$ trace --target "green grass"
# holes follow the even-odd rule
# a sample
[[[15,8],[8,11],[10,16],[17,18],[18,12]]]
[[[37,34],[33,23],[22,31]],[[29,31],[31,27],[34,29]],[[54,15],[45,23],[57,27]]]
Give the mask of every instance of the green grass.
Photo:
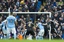
[[[9,40],[0,40],[0,42],[64,42],[64,40],[58,40],[60,39],[56,40],[15,40],[11,39]]]

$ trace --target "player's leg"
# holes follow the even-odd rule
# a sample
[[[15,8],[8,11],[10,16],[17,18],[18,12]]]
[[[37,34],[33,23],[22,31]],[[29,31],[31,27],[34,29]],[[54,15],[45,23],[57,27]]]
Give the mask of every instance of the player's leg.
[[[34,33],[31,29],[31,31],[29,31],[29,34],[27,39],[30,40],[32,40],[33,36],[34,38]]]
[[[44,30],[42,28],[42,31],[41,29],[36,37],[36,39],[43,39],[44,34]]]
[[[6,36],[7,32],[7,28],[6,30],[4,26],[2,30],[3,32],[4,39],[6,39],[7,35]]]
[[[2,31],[0,31],[0,39],[2,39],[3,38]]]
[[[6,37],[7,31],[5,30],[3,30],[3,35],[5,40],[7,36]]]
[[[44,29],[42,29],[41,32],[41,36],[44,36]]]
[[[10,30],[11,32],[10,28],[7,28],[7,37],[9,40],[10,36]]]
[[[36,40],[40,40],[41,35],[40,37],[41,34],[41,31],[39,31],[37,37],[36,35]]]
[[[14,28],[12,28],[12,32],[14,35],[14,39],[16,39],[16,29]]]

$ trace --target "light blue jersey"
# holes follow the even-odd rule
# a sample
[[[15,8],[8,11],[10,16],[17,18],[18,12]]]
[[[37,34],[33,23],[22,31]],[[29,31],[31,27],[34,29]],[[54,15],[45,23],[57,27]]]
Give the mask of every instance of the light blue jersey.
[[[39,27],[40,31],[39,30],[37,37],[36,35],[36,40],[43,40],[44,31],[44,27],[41,22],[38,22],[37,26]]]
[[[38,26],[40,30],[43,29],[44,29],[44,27],[41,22],[38,22],[37,26]]]
[[[15,28],[15,24],[16,18],[14,16],[10,15],[11,16],[8,16],[6,20],[7,20],[7,28]]]

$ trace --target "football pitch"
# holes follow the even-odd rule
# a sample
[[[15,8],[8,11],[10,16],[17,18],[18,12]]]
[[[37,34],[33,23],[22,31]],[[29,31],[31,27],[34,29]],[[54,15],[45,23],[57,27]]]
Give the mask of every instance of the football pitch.
[[[10,39],[12,40],[0,40],[0,42],[64,42],[64,40],[58,40],[60,39],[56,40],[16,40]]]

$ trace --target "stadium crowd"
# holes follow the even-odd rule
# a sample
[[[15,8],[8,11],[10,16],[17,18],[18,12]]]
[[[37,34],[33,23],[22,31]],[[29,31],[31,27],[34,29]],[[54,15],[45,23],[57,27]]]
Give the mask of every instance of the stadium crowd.
[[[35,28],[39,28],[34,26],[34,24],[37,24],[37,22],[36,23],[34,23],[34,21],[38,21],[38,19],[40,19],[42,23],[47,25],[43,25],[45,29],[45,33],[44,36],[45,38],[48,38],[49,37],[49,29],[50,29],[49,25],[51,24],[51,35],[52,37],[51,37],[53,39],[53,38],[57,38],[57,39],[60,38],[60,39],[64,39],[64,2],[62,0],[59,0],[59,1],[58,0],[49,0],[48,1],[46,0],[45,4],[43,4],[42,0],[0,0],[0,12],[9,12],[9,11],[14,11],[14,12],[39,12],[40,10],[41,12],[51,12],[52,14],[51,18],[49,17],[49,15],[44,15],[42,14],[42,15],[29,15],[27,14],[27,15],[13,15],[16,16],[17,19],[19,20],[17,20],[18,21],[18,26],[16,27],[17,33],[19,34],[19,32],[21,32],[21,34],[24,34],[25,35],[23,32],[25,31],[26,28],[28,30],[28,33],[29,33],[29,30],[31,31],[30,33],[32,33],[33,37],[35,37],[36,36],[36,33],[35,32],[38,32],[38,29],[35,30]],[[3,15],[3,14],[0,14],[0,22],[2,22],[3,20],[6,19],[6,17],[9,16],[5,14]],[[3,33],[0,31],[0,36]],[[25,23],[27,26],[24,26]],[[36,16],[36,20],[35,20],[35,16]],[[23,23],[21,21],[25,21]],[[31,23],[31,27],[30,27],[30,23]],[[29,28],[31,28],[30,30]],[[57,1],[58,1],[58,2]],[[43,5],[42,4],[43,4]],[[28,24],[28,25],[27,24]],[[32,31],[31,30],[32,30]],[[28,34],[27,35],[28,35]]]

